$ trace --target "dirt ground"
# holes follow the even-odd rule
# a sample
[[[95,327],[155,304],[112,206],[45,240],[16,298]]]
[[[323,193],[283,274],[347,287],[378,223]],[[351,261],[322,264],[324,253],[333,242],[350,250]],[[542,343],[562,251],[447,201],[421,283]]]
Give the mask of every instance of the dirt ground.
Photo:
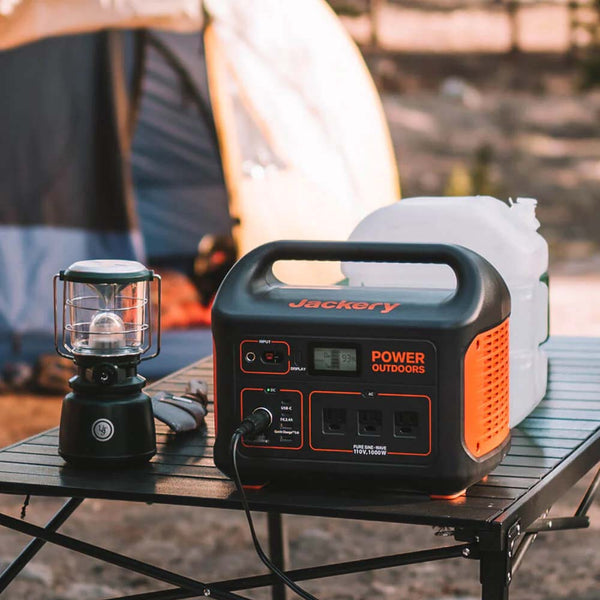
[[[461,53],[504,48],[508,37],[503,17],[460,12],[446,19],[414,9],[400,14],[395,6],[383,17],[381,34],[385,51],[368,52],[367,59],[383,92],[384,105],[398,157],[404,196],[470,192],[477,186],[500,197],[531,196],[538,198],[542,232],[551,244],[551,333],[600,336],[600,219],[600,92],[577,93],[579,71],[558,54],[565,45],[563,14],[556,9],[524,15],[524,45],[538,53],[520,57]],[[237,512],[87,500],[62,531],[176,571],[208,580],[264,571],[250,546],[247,525]],[[511,587],[512,600],[598,600],[600,596],[600,507],[597,501],[590,511],[592,525],[590,530],[539,535]],[[293,568],[437,546],[451,541],[435,536],[433,528],[298,517],[287,518]],[[476,600],[480,592],[475,562],[459,559],[344,577],[305,585],[322,600]],[[46,548],[2,597],[8,600],[91,600],[158,589],[161,585],[61,549]],[[58,424],[61,398],[3,394],[0,398],[0,442],[2,446]],[[0,533],[0,563],[8,563],[27,539],[3,529]],[[29,521],[44,523],[61,502],[34,498],[26,514]],[[589,475],[554,506],[553,515],[569,515],[582,494]],[[0,495],[0,511],[19,516],[23,499]],[[357,37],[368,35],[364,18],[351,24]],[[264,519],[258,514],[259,532],[264,535]],[[247,597],[266,598],[266,593],[254,592]],[[444,56],[426,53],[445,50]],[[446,28],[451,17],[454,28]],[[401,53],[410,47],[414,54]]]

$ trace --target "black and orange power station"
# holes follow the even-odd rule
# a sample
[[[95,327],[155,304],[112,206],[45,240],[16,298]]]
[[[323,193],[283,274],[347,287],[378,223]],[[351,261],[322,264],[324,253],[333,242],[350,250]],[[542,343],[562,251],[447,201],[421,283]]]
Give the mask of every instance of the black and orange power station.
[[[230,440],[240,421],[261,407],[272,415],[270,427],[258,437],[242,440],[237,460],[244,483],[255,485],[277,480],[348,482],[416,490],[446,497],[457,493],[486,476],[502,459],[509,447],[509,292],[501,276],[485,259],[465,248],[452,245],[283,241],[263,245],[242,258],[225,277],[214,303],[212,321],[215,350],[215,418],[217,431],[214,459],[220,470],[232,475]],[[285,260],[429,263],[449,265],[457,276],[456,290],[410,289],[399,287],[299,287],[281,283],[273,273],[273,263]]]

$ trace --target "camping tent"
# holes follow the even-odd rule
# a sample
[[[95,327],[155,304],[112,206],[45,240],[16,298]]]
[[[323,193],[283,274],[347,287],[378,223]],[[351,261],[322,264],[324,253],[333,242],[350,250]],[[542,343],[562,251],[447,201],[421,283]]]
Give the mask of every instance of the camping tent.
[[[0,147],[0,363],[14,355],[16,339],[25,358],[51,348],[47,338],[52,326],[51,275],[75,260],[95,257],[148,258],[162,264],[189,264],[204,233],[233,233],[242,253],[272,238],[345,239],[358,221],[369,212],[398,198],[397,177],[389,136],[377,94],[359,53],[323,0],[262,0],[256,3],[239,0],[205,0],[206,28],[188,33],[127,28],[144,25],[143,10],[114,17],[135,1],[86,0],[81,4],[102,9],[76,29],[71,15],[61,34],[58,23],[31,42],[31,29],[21,25],[35,6],[73,5],[69,0],[22,0],[8,17],[0,17],[0,40],[18,40],[0,54],[0,129],[3,141]],[[168,371],[209,351],[209,335],[186,332],[166,337],[162,361],[147,363],[147,370]],[[171,28],[176,19],[162,15],[161,25]],[[336,274],[325,271],[317,277],[330,281]],[[22,31],[28,32],[27,42],[16,46]],[[144,7],[168,5],[156,0]],[[145,15],[152,26],[157,15]],[[105,24],[123,29],[103,30]],[[38,21],[47,25],[61,19]]]

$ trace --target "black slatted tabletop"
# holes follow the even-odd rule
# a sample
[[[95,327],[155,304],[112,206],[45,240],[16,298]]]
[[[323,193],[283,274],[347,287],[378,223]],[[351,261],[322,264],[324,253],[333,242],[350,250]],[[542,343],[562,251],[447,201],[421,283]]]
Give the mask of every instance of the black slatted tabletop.
[[[524,526],[532,521],[600,460],[600,340],[580,338],[552,338],[546,346],[550,359],[549,389],[546,398],[513,434],[511,450],[506,458],[485,481],[471,487],[466,494],[452,501],[432,500],[427,496],[390,490],[372,490],[367,479],[362,488],[342,491],[293,489],[272,484],[261,490],[249,492],[250,502],[256,510],[394,522],[482,529],[500,527],[513,522],[516,513]],[[0,450],[0,493],[85,497],[233,508],[241,507],[233,483],[215,467],[212,459],[213,425],[210,418],[206,432],[176,437],[162,425],[158,425],[158,454],[148,465],[117,471],[92,471],[68,467],[57,453],[58,429],[51,430]],[[187,381],[192,378],[205,379],[212,387],[212,362],[209,357],[148,387],[150,391],[184,392]]]

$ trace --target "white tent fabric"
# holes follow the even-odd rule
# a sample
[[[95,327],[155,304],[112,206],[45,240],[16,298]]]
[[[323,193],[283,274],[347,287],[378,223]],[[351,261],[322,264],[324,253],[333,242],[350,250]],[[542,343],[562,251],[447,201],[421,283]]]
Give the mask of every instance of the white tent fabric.
[[[398,199],[399,189],[395,158],[380,99],[359,51],[325,0],[0,0],[0,50],[50,36],[112,28],[149,27],[182,31],[195,31],[201,26],[205,9],[210,18],[206,31],[206,52],[211,96],[233,216],[241,219],[236,234],[241,254],[267,241],[278,239],[321,239],[344,240],[367,214]],[[313,264],[294,271],[303,280],[306,270],[312,283],[327,283],[341,278],[340,268]]]
[[[140,27],[166,29],[183,32],[198,30],[202,27],[203,16],[201,0],[0,0],[0,50],[35,41],[46,37],[95,31],[106,28],[136,28]]]
[[[374,210],[399,199],[397,170],[389,134],[379,97],[360,54],[335,15],[323,0],[204,0],[211,20],[205,37],[211,95],[221,141],[226,177],[232,197],[231,210],[242,221],[237,236],[242,254],[262,243],[276,239],[322,239],[345,240],[361,219]],[[329,283],[341,277],[340,271],[328,265],[317,271],[314,264],[294,269],[293,279],[308,279],[317,283]]]

